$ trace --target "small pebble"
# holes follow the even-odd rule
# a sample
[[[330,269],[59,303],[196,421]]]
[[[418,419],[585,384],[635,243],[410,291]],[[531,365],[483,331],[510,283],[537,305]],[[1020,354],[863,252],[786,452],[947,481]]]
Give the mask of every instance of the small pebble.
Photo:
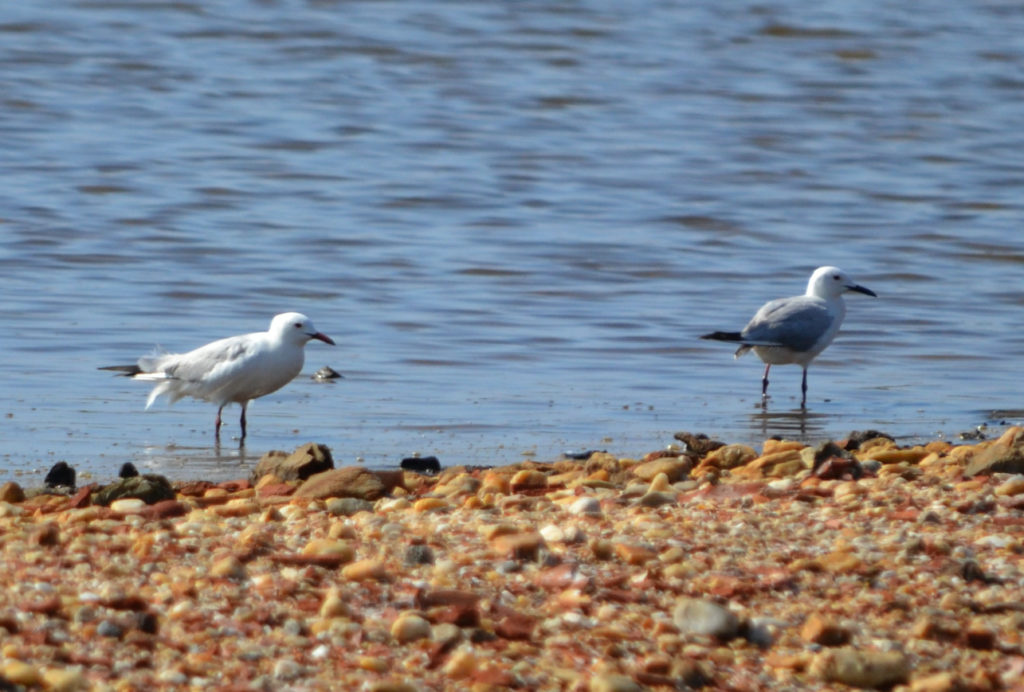
[[[120,625],[109,620],[103,620],[98,625],[96,631],[100,636],[115,638],[119,638],[123,635],[124,631]]]
[[[420,639],[429,638],[431,634],[431,626],[429,622],[419,615],[412,613],[404,613],[397,618],[393,623],[390,629],[392,637],[398,642],[402,644],[408,643]]]
[[[602,512],[600,501],[594,497],[583,496],[574,501],[569,507],[569,512],[574,515],[593,516],[600,516]]]
[[[701,599],[685,598],[680,600],[673,612],[673,619],[677,627],[681,632],[693,634],[713,636],[723,640],[729,640],[737,635],[739,628],[739,620],[735,613],[715,603]]]
[[[293,680],[301,676],[303,672],[302,666],[293,660],[289,659],[281,659],[275,663],[273,671],[273,677],[278,680],[288,681]]]

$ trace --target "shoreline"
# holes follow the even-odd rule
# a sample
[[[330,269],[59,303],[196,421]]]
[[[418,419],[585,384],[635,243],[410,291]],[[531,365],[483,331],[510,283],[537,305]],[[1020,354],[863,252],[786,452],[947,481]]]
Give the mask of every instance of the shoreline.
[[[772,439],[757,448],[691,436],[677,447],[628,458],[597,451],[580,460],[442,469],[435,475],[349,466],[335,469],[327,448],[307,443],[290,454],[264,455],[253,480],[169,482],[151,473],[53,494],[26,495],[15,482],[0,485],[0,544],[5,567],[0,598],[0,680],[32,689],[195,689],[540,690],[803,689],[882,688],[927,691],[1024,689],[1024,428],[1010,427],[999,439],[959,445],[941,441],[906,447],[880,436],[818,445]]]

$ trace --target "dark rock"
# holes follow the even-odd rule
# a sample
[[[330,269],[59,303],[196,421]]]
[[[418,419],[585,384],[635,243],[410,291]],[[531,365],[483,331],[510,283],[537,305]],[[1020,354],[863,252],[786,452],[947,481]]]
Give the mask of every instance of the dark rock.
[[[960,432],[958,435],[959,439],[963,441],[976,441],[985,440],[987,436],[985,433],[986,426],[982,425],[973,430]]]
[[[436,561],[434,554],[430,547],[424,544],[412,544],[406,550],[404,556],[404,561],[406,565],[412,566],[424,564],[432,564]]]
[[[333,469],[334,465],[330,450],[327,446],[311,442],[299,447],[290,454],[276,450],[268,452],[263,456],[252,473],[252,480],[257,480],[268,474],[272,474],[284,481],[305,480],[319,473]]]
[[[821,444],[815,451],[811,474],[819,478],[829,480],[847,478],[855,480],[862,478],[864,474],[864,469],[858,460],[848,451],[830,440]]]
[[[986,584],[1003,584],[1001,579],[987,575],[976,561],[968,559],[961,564],[958,571],[960,576],[967,582],[977,581]]]
[[[125,462],[121,467],[118,474],[119,478],[125,478],[136,477],[140,475],[138,469],[130,462]]]
[[[150,505],[166,500],[175,500],[175,493],[170,483],[165,477],[155,474],[147,474],[138,476],[120,479],[106,486],[97,492],[93,499],[95,504],[107,506],[115,500],[125,498],[134,498],[141,499]]]
[[[861,431],[852,431],[847,438],[845,449],[848,451],[854,451],[859,449],[860,445],[869,440],[879,438],[885,438],[895,442],[895,438],[887,433],[871,429]]]
[[[43,547],[52,547],[60,544],[60,532],[56,523],[52,522],[45,522],[34,529],[31,534],[29,539],[31,544]]]
[[[436,456],[428,456],[426,457],[411,457],[403,458],[400,463],[400,468],[411,471],[428,474],[437,474],[441,469],[441,464]]]
[[[603,453],[607,450],[594,450],[592,449],[579,452],[566,452],[562,455],[565,459],[577,461],[587,461],[594,453]]]
[[[324,366],[315,372],[311,379],[323,382],[329,382],[338,379],[343,379],[343,376],[332,368],[328,366]]]
[[[684,443],[689,451],[694,453],[700,457],[702,457],[714,450],[726,445],[723,442],[709,438],[706,434],[701,433],[695,434],[687,432],[678,432],[674,434],[674,438]]]
[[[147,634],[157,634],[159,627],[159,622],[157,617],[153,613],[147,612],[134,612],[131,617],[131,624],[133,628]]]
[[[122,626],[109,620],[104,620],[99,623],[96,629],[97,634],[104,637],[119,638],[123,635],[124,631]]]
[[[74,469],[64,461],[60,461],[53,465],[44,479],[44,486],[48,489],[67,488],[73,491],[76,486],[76,473]]]

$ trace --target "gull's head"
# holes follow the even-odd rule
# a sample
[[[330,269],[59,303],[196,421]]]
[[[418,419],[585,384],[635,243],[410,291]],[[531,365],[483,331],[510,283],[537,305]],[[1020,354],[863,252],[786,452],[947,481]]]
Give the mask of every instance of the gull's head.
[[[295,312],[276,314],[271,323],[269,332],[288,342],[303,345],[313,338],[332,345],[336,344],[331,338],[318,331],[311,320],[303,314]]]
[[[832,299],[850,291],[862,293],[870,296],[877,297],[873,291],[856,283],[845,271],[833,266],[825,266],[817,269],[812,275],[808,283],[806,295],[827,299]]]

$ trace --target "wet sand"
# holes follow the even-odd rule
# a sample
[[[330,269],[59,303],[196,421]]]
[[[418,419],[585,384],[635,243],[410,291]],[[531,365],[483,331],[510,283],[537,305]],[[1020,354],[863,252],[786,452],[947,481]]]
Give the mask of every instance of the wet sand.
[[[218,484],[140,477],[117,482],[121,493],[147,496],[132,498],[95,486],[35,495],[10,482],[0,488],[0,546],[2,557],[0,680],[33,689],[555,690],[796,689],[892,688],[922,691],[1023,689],[1024,429],[1011,428],[997,441],[905,447],[872,435],[816,447],[771,439],[758,449],[690,436],[671,448],[624,458],[597,451],[584,459],[493,468],[446,468],[435,474],[333,467],[328,450],[312,444],[261,462],[259,477]]]

